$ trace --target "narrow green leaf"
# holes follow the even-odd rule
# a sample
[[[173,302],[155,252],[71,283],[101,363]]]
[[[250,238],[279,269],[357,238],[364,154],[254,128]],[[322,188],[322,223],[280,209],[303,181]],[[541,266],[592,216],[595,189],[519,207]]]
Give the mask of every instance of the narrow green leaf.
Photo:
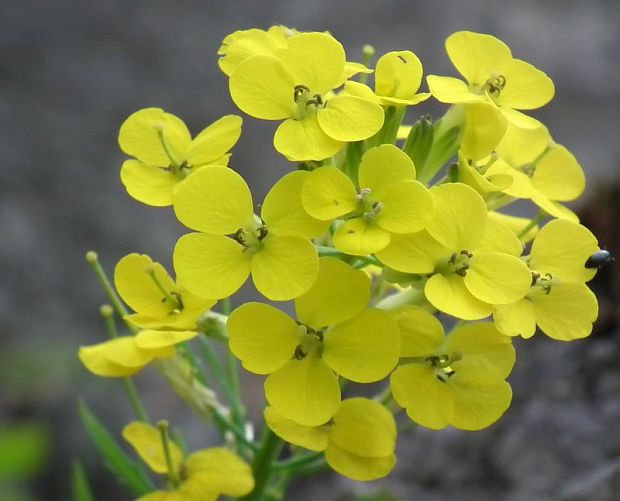
[[[74,501],[95,501],[92,491],[83,467],[80,461],[77,459],[73,461],[72,472],[72,492]]]
[[[84,401],[80,400],[78,404],[78,411],[83,424],[92,441],[102,457],[107,467],[116,475],[120,482],[127,486],[135,495],[143,495],[156,489],[153,483],[141,465],[130,459],[127,455],[121,448],[110,432],[104,427],[92,412]]]

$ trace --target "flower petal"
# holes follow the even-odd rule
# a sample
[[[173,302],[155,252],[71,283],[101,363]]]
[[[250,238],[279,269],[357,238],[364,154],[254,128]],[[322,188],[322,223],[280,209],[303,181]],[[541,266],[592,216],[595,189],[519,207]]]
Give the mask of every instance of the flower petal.
[[[251,224],[253,220],[253,206],[251,194],[248,186],[241,176],[231,169],[223,166],[207,166],[199,170],[184,180],[174,195],[174,209],[177,217],[181,223],[194,230],[219,235],[234,234],[239,229]]]
[[[366,383],[377,381],[387,376],[396,365],[400,354],[400,335],[397,323],[386,311],[375,309],[366,309],[356,316],[334,326],[325,333],[323,358],[326,364],[343,377],[355,382]]]
[[[440,274],[434,274],[426,283],[424,291],[427,299],[434,307],[443,312],[464,320],[474,320],[483,318],[489,316],[493,310],[493,305],[480,300],[473,296],[465,286],[462,277],[453,274],[448,276],[444,276]]]
[[[398,271],[406,273],[432,273],[439,262],[443,259],[449,258],[452,251],[430,236],[425,229],[419,232],[408,234],[392,234],[390,244],[384,249],[376,253],[376,257],[384,264]]]
[[[265,407],[264,414],[265,421],[271,430],[284,440],[292,444],[314,451],[324,451],[328,445],[328,435],[326,427],[311,427],[298,424],[291,420],[284,417],[271,407]]]
[[[484,429],[498,420],[509,407],[512,399],[512,391],[510,386],[505,380],[492,385],[483,385],[471,384],[466,381],[459,381],[457,375],[449,381],[453,389],[453,403],[452,414],[450,418],[450,424],[459,429],[473,431]]]
[[[135,421],[123,428],[122,435],[125,440],[131,445],[141,458],[155,473],[166,474],[168,469],[163,447],[160,429],[146,423]],[[174,468],[180,469],[183,459],[183,455],[181,450],[173,440],[169,439],[168,442],[169,453]]]
[[[218,299],[230,296],[240,288],[249,276],[250,270],[251,254],[245,251],[244,247],[235,241],[225,236],[192,233],[183,236],[177,241],[173,257],[175,270],[179,280],[189,291],[198,296]]]
[[[384,119],[383,109],[377,104],[369,100],[353,96],[340,95],[329,99],[324,108],[317,109],[317,120],[323,132],[336,141],[351,142],[365,139],[373,135],[381,129]]]
[[[222,447],[197,451],[190,455],[185,462],[189,481],[198,481],[203,486],[202,491],[214,491],[227,496],[236,497],[244,496],[252,491],[255,485],[254,480],[250,466],[232,451]]]
[[[493,313],[493,317],[496,328],[503,334],[509,336],[521,336],[526,339],[531,337],[535,334],[536,328],[536,317],[534,307],[529,299],[525,298],[515,303],[506,305],[496,305]]]
[[[329,429],[329,442],[348,452],[364,457],[370,458],[385,457],[393,454],[395,448],[397,432],[395,420],[391,412],[379,402],[365,398],[351,398],[343,401],[333,419],[333,423]]]
[[[367,188],[371,189],[375,197],[381,198],[383,190],[395,183],[415,180],[416,174],[415,166],[409,156],[400,149],[393,145],[389,144],[384,144],[367,150],[362,157],[359,167],[359,182],[360,188]]]
[[[170,347],[194,338],[198,336],[198,332],[194,331],[151,330],[141,330],[135,337],[135,343],[138,348],[142,349],[151,350]]]
[[[346,221],[341,225],[337,229],[333,236],[333,244],[339,250],[347,254],[363,256],[377,252],[387,247],[390,241],[390,233],[379,226],[379,225],[367,222],[361,217],[356,217]]]
[[[180,181],[175,175],[159,167],[148,165],[136,160],[126,160],[121,167],[121,180],[129,195],[135,199],[148,205],[159,207],[170,206],[172,202],[173,189]]]
[[[451,34],[446,40],[445,45],[449,57],[456,68],[472,86],[482,86],[500,68],[512,60],[511,50],[506,44],[494,36],[466,31],[462,31]]]
[[[293,97],[295,82],[280,60],[273,56],[257,55],[248,58],[239,64],[232,73],[229,80],[229,88],[232,100],[244,112],[253,117],[266,120],[279,120],[295,116],[295,103]]]
[[[87,369],[94,374],[103,377],[124,377],[137,373],[147,364],[152,360],[152,356],[147,352],[136,349],[133,336],[124,336],[106,342],[93,345],[80,347],[78,355],[80,360]],[[109,353],[129,352],[130,357],[136,358],[135,363],[128,365],[121,365],[110,359]]]
[[[325,452],[325,458],[330,467],[340,474],[357,481],[370,481],[385,477],[391,472],[396,462],[396,456],[392,454],[386,457],[376,458],[378,457],[370,458],[355,455],[340,448],[334,444],[330,443]]]
[[[314,170],[307,176],[301,193],[301,197],[304,209],[313,217],[322,220],[329,221],[355,210],[357,206],[356,191],[354,184],[344,173],[335,167],[325,166]]]
[[[282,367],[292,358],[296,348],[299,343],[298,326],[290,317],[273,306],[255,302],[251,302],[241,305],[232,312],[227,323],[230,338],[229,343],[231,352],[241,360],[243,367],[249,371],[258,374],[268,374]]]
[[[406,306],[395,310],[391,310],[390,313],[397,322],[400,331],[401,339],[401,352],[400,357],[425,357],[433,354],[443,342],[444,338],[444,330],[440,321],[434,316],[426,310],[417,306]]]
[[[481,242],[475,251],[480,252],[499,252],[508,254],[519,257],[523,251],[523,245],[518,238],[515,232],[513,231],[496,217],[489,217],[487,223],[486,230]],[[529,220],[525,220],[524,228],[529,222]]]
[[[251,262],[251,272],[253,281],[258,291],[270,300],[279,301],[294,299],[307,291],[315,281],[318,270],[318,257],[316,249],[310,240],[294,236],[274,236],[266,238],[263,242],[264,247],[253,255]]]
[[[237,142],[241,134],[242,118],[236,115],[226,115],[208,126],[197,135],[190,144],[187,156],[187,160],[190,165],[195,166],[218,163],[217,160],[227,153]]]
[[[405,181],[386,188],[381,195],[382,208],[376,219],[376,224],[382,228],[393,233],[413,233],[423,229],[431,222],[434,212],[434,200],[425,186],[417,181]]]
[[[574,200],[582,194],[585,188],[585,176],[582,169],[573,155],[564,147],[560,145],[553,145],[545,155],[537,163],[532,179],[532,185],[539,191],[551,200],[558,201],[567,201]]]
[[[529,261],[530,268],[541,273],[548,273],[565,281],[586,282],[592,279],[596,273],[596,270],[585,268],[585,264],[588,258],[599,249],[597,239],[585,226],[558,219],[550,221],[539,231],[532,245]]]
[[[528,291],[531,284],[531,274],[525,263],[515,256],[501,253],[480,253],[475,255],[470,261],[470,266],[463,280],[468,291],[478,299],[484,302],[494,304],[508,304],[513,303],[524,297]]]
[[[311,288],[304,294],[295,300],[296,317],[303,323],[315,329],[320,329],[343,321],[355,316],[367,306],[370,299],[370,279],[363,271],[354,269],[349,265],[333,257],[321,257],[319,261],[319,269],[317,279]]]
[[[498,108],[493,104],[489,102],[476,103],[468,104],[464,107],[466,119],[460,146],[461,153],[468,159],[479,160],[491,154],[494,149],[498,146],[504,135],[507,127],[507,120]]]
[[[326,134],[320,127],[316,115],[308,115],[301,120],[293,119],[286,120],[278,127],[274,136],[274,146],[277,151],[285,156],[291,161],[308,161],[313,160],[318,161],[333,156],[341,149],[343,143],[334,139]]]
[[[329,225],[329,221],[322,221],[309,215],[302,204],[301,193],[305,183],[311,173],[307,171],[294,171],[283,176],[270,190],[262,203],[261,216],[271,233],[278,235],[289,235],[307,238],[314,238],[325,232]]]
[[[505,81],[505,86],[499,95],[496,99],[497,104],[501,106],[522,110],[527,110],[539,108],[545,105],[553,98],[555,91],[553,81],[542,71],[530,64],[519,59],[512,59],[502,70]]]
[[[330,368],[316,355],[312,353],[301,360],[292,360],[282,368],[270,375],[265,382],[265,395],[270,405],[284,417],[306,426],[319,426],[330,420],[337,411],[340,404],[341,392],[336,376]]]
[[[409,99],[413,97],[419,88],[421,83],[423,71],[422,64],[417,56],[412,51],[392,51],[380,57],[376,64],[375,73],[375,91],[377,95],[405,99]]]
[[[476,94],[471,91],[465,82],[457,78],[429,75],[427,78],[427,84],[432,95],[439,101],[445,103],[474,103],[488,101],[485,96]]]

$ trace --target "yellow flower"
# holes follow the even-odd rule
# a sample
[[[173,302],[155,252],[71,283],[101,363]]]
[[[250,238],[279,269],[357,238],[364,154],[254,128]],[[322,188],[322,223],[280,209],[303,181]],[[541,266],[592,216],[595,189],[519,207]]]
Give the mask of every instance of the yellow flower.
[[[187,179],[175,194],[174,209],[179,220],[188,227],[202,233],[192,233],[182,236],[177,243],[174,252],[174,266],[181,283],[194,294],[201,297],[224,298],[236,292],[251,274],[257,290],[271,300],[289,300],[306,292],[315,280],[318,268],[318,254],[310,239],[324,232],[328,224],[308,216],[301,205],[301,188],[309,172],[298,171],[287,174],[275,184],[265,198],[259,219],[254,215],[252,198],[249,188],[241,176],[227,167],[209,166]]]
[[[264,412],[265,420],[269,427],[281,438],[293,444],[315,451],[324,451],[327,463],[337,472],[354,480],[367,481],[378,479],[388,475],[397,461],[394,452],[397,433],[395,420],[391,412],[378,402],[364,398],[350,398],[342,402],[332,420],[321,426],[304,426],[286,418],[271,407],[267,407]]]
[[[158,108],[145,108],[131,115],[122,125],[119,132],[119,143],[122,150],[135,159],[125,161],[121,170],[121,179],[129,194],[134,198],[146,204],[154,206],[171,206],[173,194],[176,188],[188,175],[206,165],[212,164],[227,165],[230,156],[229,151],[236,143],[240,136],[242,120],[239,116],[227,115],[208,126],[192,140],[191,136],[184,122],[177,117]]]
[[[500,40],[490,35],[463,31],[452,34],[446,41],[446,50],[451,61],[467,82],[455,78],[431,75],[426,78],[432,95],[441,102],[450,103],[471,103],[487,101],[496,105],[499,111],[511,122],[519,127],[534,128],[540,125],[538,121],[516,110],[526,110],[539,108],[551,100],[554,94],[554,84],[545,73],[526,62],[513,57],[510,48]]]
[[[132,446],[141,458],[155,473],[164,474],[172,475],[177,485],[168,490],[156,491],[141,497],[138,501],[214,501],[221,495],[236,497],[244,496],[254,490],[254,481],[250,467],[238,456],[228,449],[219,447],[199,450],[185,458],[181,450],[174,441],[167,439],[168,453],[173,472],[169,472],[160,429],[142,422],[132,422],[123,429],[123,436]]]
[[[408,233],[418,231],[427,225],[433,215],[433,201],[426,188],[415,179],[415,168],[410,158],[398,148],[392,145],[382,145],[369,150],[363,155],[359,168],[359,190],[348,177],[335,167],[321,167],[311,172],[307,177],[302,190],[302,203],[307,212],[312,216],[320,220],[330,221],[336,218],[344,217],[346,221],[338,227],[333,237],[334,246],[346,254],[365,255],[382,250],[389,244],[392,233]]]
[[[425,230],[410,234],[393,234],[390,245],[375,255],[386,265],[400,272],[430,275],[423,289],[427,299],[438,310],[462,319],[473,320],[489,316],[493,310],[493,304],[510,304],[524,297],[530,285],[531,277],[526,265],[519,258],[523,247],[513,232],[500,223],[488,219],[486,206],[480,195],[467,185],[456,183],[449,183],[433,187],[430,191],[435,200],[435,216]]]
[[[275,55],[254,55],[243,60],[231,73],[229,83],[232,99],[241,110],[254,117],[267,120],[284,120],[275,133],[273,146],[291,161],[321,160],[334,155],[344,143],[366,139],[381,129],[384,117],[382,108],[370,100],[347,95],[332,96],[331,91],[341,86],[348,76],[344,49],[340,43],[329,34],[312,32],[294,35],[289,38],[287,48],[279,50]]]
[[[515,235],[519,236],[524,229],[530,225],[532,219],[505,214],[495,211],[489,211],[488,216],[490,219],[505,226],[511,230]],[[539,225],[534,225],[525,234],[520,237],[520,240],[524,245],[534,239],[539,230]]]
[[[334,416],[340,404],[341,394],[337,376],[361,383],[374,382],[386,377],[396,364],[399,351],[399,335],[396,322],[384,311],[367,307],[370,297],[370,281],[367,275],[334,258],[325,257],[320,259],[319,275],[309,291],[295,300],[297,321],[272,306],[260,303],[247,303],[234,310],[228,321],[231,350],[246,369],[257,374],[269,374],[265,384],[266,397],[270,405],[286,418],[307,426],[317,426],[325,423]]]
[[[176,352],[175,345],[196,337],[198,333],[193,331],[144,330],[133,336],[122,336],[105,342],[90,346],[80,347],[79,352],[79,358],[88,370],[96,375],[104,377],[124,377],[136,374],[152,361],[156,359],[166,358],[174,356]]]
[[[217,301],[197,297],[189,292],[180,284],[176,284],[161,264],[152,261],[149,256],[132,253],[122,258],[115,267],[114,278],[115,287],[121,297],[136,313],[125,316],[125,320],[141,328],[158,329],[163,328],[186,329],[194,329],[199,316],[214,305]]]
[[[417,56],[412,51],[393,51],[382,56],[377,62],[375,70],[375,85],[374,92],[367,86],[359,82],[351,81],[345,82],[345,93],[372,100],[383,106],[400,106],[415,105],[429,98],[431,93],[417,93],[421,83],[423,71],[422,64]]]
[[[577,199],[585,190],[585,176],[575,157],[564,147],[553,142],[548,130],[543,126],[536,129],[522,129],[509,125],[503,138],[495,150],[498,158],[487,170],[488,175],[507,175],[513,177],[513,182],[501,191],[513,197],[529,199],[550,215],[577,223],[579,219],[571,210],[558,203]]]
[[[544,226],[538,233],[533,243],[530,254],[526,259],[532,274],[532,285],[526,297],[513,304],[496,305],[493,317],[498,330],[507,335],[528,338],[534,335],[537,325],[545,334],[554,339],[566,341],[586,337],[591,333],[592,325],[598,315],[598,305],[596,297],[584,283],[595,277],[596,270],[585,268],[585,262],[598,248],[597,240],[588,229],[580,225],[563,220],[553,220]]]
[[[409,417],[418,424],[434,429],[442,429],[450,425],[465,430],[478,430],[486,427],[497,421],[510,405],[512,394],[510,386],[505,380],[515,363],[515,352],[510,339],[498,332],[492,323],[479,322],[457,327],[449,336],[445,336],[441,322],[420,307],[410,306],[393,311],[401,332],[401,363],[391,376],[391,387],[396,403],[405,408]]]

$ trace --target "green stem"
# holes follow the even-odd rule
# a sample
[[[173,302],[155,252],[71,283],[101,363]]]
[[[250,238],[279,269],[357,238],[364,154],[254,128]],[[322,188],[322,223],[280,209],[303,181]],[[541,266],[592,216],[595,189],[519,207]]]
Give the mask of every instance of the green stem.
[[[266,426],[263,431],[263,435],[259,452],[256,455],[252,465],[252,468],[255,481],[255,488],[250,494],[242,499],[249,501],[262,501],[269,485],[270,480],[273,473],[272,464],[277,458],[284,444],[284,442],[278,437]]]
[[[282,461],[275,463],[272,467],[274,471],[280,472],[293,470],[292,474],[294,475],[294,470],[298,469],[305,466],[313,463],[319,459],[323,457],[323,452],[318,452],[310,454],[305,454],[302,456],[290,459],[291,460]]]
[[[168,471],[168,478],[173,488],[178,488],[180,484],[178,473],[175,466],[173,464],[169,444],[168,430],[169,426],[168,422],[164,420],[157,422],[157,427],[159,428],[164,454]]]
[[[526,235],[527,235],[529,231],[535,227],[546,217],[546,213],[544,211],[540,211],[528,224],[517,233],[517,237],[520,239]]]
[[[359,141],[355,142],[347,143],[346,154],[342,171],[351,179],[355,186],[358,186],[358,174],[359,166],[363,152],[363,141]]]
[[[141,421],[149,423],[150,421],[147,411],[142,403],[135,385],[132,379],[126,376],[123,380],[124,388],[136,417]],[[101,311],[109,337],[113,339],[118,337],[118,332],[114,318],[112,308],[108,305],[102,305]]]
[[[98,259],[97,253],[93,251],[89,251],[86,255],[86,259],[91,265],[105,292],[108,298],[109,299],[118,315],[122,318],[130,313],[129,312],[122,302],[112,285],[101,265]],[[130,328],[135,332],[138,330],[130,325]]]
[[[181,163],[175,156],[172,150],[168,144],[167,140],[166,140],[162,129],[157,129],[157,134],[159,138],[163,148],[165,150],[166,154],[171,162],[175,168],[179,168]]]

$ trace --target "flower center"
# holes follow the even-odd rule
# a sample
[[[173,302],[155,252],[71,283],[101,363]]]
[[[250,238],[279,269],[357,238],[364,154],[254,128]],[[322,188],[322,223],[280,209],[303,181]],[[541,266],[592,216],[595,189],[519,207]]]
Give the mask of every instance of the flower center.
[[[493,76],[486,81],[482,88],[482,92],[488,93],[493,99],[499,97],[506,84],[506,78],[502,75],[496,75],[498,76]]]
[[[323,349],[324,329],[316,330],[306,325],[300,324],[299,327],[300,344],[296,347],[294,354],[294,359],[301,360],[309,355],[316,353],[320,355],[322,353]]]
[[[435,376],[442,382],[446,382],[455,375],[456,371],[450,365],[461,359],[461,355],[456,353],[451,356],[445,354],[432,356],[427,357],[425,360],[431,367],[435,369]]]
[[[229,236],[244,247],[244,252],[249,252],[254,253],[262,249],[264,245],[263,242],[268,235],[268,230],[265,224],[261,223],[253,227],[239,228],[236,232]]]
[[[445,263],[438,266],[436,271],[444,275],[455,274],[465,277],[470,266],[470,260],[473,258],[473,254],[467,250],[462,250],[457,253],[453,253],[449,259]]]
[[[381,212],[384,206],[383,202],[371,200],[372,192],[370,188],[362,188],[356,197],[358,201],[358,207],[355,214],[355,217],[361,217],[369,224],[373,222]]]
[[[532,279],[531,287],[539,290],[543,292],[547,295],[549,295],[551,291],[553,285],[557,282],[550,273],[545,273],[544,275],[540,273],[531,271]]]
[[[293,100],[297,106],[297,114],[296,118],[300,120],[310,114],[315,114],[318,108],[324,108],[327,102],[321,94],[312,92],[306,85],[296,85],[293,94]]]

